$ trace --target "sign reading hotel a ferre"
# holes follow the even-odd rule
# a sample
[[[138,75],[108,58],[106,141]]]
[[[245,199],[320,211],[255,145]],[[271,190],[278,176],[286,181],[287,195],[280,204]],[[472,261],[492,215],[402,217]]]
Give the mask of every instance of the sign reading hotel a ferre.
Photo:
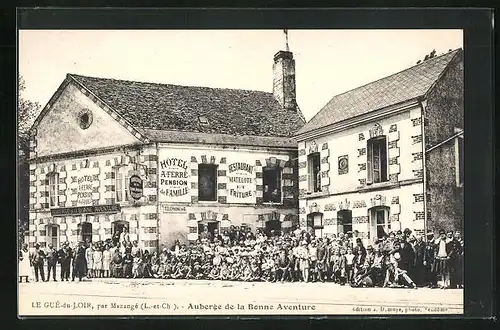
[[[167,158],[160,161],[159,186],[160,197],[164,200],[169,200],[188,195],[189,189],[189,170],[187,161],[177,158]]]
[[[77,186],[76,199],[78,206],[88,206],[92,205],[92,200],[94,189],[94,181],[99,181],[99,176],[94,174],[80,174],[76,179]]]
[[[248,202],[250,203],[254,202],[255,197],[254,192],[255,187],[254,174],[254,167],[246,163],[240,162],[229,164],[228,171],[228,190],[229,194],[228,198],[240,203],[244,202]]]

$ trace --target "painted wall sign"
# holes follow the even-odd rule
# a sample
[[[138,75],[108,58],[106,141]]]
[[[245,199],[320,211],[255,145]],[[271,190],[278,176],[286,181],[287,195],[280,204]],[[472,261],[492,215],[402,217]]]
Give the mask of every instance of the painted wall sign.
[[[119,204],[115,204],[111,205],[102,205],[96,206],[80,207],[58,208],[51,209],[51,216],[75,215],[82,214],[110,213],[115,213],[120,212],[121,209]]]
[[[189,193],[189,170],[187,161],[177,158],[168,158],[160,161],[159,186],[159,191],[161,196],[166,197],[165,200],[169,200],[170,198],[174,198],[186,195]]]
[[[254,167],[246,163],[240,162],[236,162],[238,163],[233,163],[228,166],[228,191],[229,195],[228,198],[238,203],[253,203],[255,199],[255,195],[254,190],[255,190]]]
[[[137,175],[132,175],[129,180],[129,189],[130,195],[133,199],[138,200],[143,196],[143,180]]]
[[[162,212],[165,213],[185,213],[186,211],[186,207],[184,206],[176,206],[162,205],[161,208]]]
[[[77,183],[77,196],[76,200],[78,206],[88,206],[92,205],[92,197],[94,190],[94,181],[99,181],[98,175],[87,174],[89,175],[82,175],[78,176],[76,181]]]

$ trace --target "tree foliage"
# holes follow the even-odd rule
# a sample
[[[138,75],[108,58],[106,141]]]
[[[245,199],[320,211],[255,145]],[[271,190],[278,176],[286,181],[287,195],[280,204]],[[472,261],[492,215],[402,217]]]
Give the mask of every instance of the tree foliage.
[[[23,97],[23,93],[26,89],[25,82],[22,76],[19,76],[18,81],[18,127],[19,145],[20,151],[26,154],[29,154],[29,131],[41,108],[39,103],[30,101],[24,98]]]
[[[18,240],[19,244],[22,244],[24,240],[24,234],[29,228],[29,167],[30,129],[39,113],[41,107],[37,102],[33,102],[28,100],[23,97],[23,93],[26,87],[25,82],[22,76],[19,76],[18,81],[18,152],[19,160],[18,164],[19,168],[19,175],[18,180],[19,184],[18,201]]]

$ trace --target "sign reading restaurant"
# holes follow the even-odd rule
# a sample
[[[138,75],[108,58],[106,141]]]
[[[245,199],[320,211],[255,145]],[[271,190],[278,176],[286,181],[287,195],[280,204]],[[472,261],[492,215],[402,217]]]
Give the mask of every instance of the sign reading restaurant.
[[[168,158],[160,161],[159,186],[159,193],[164,196],[169,197],[178,197],[182,196],[187,195],[189,191],[188,180],[189,177],[187,161],[177,158]]]
[[[246,163],[240,162],[229,164],[228,171],[228,186],[229,196],[232,198],[237,199],[241,202],[253,202],[254,196],[253,189],[254,191],[254,167]]]

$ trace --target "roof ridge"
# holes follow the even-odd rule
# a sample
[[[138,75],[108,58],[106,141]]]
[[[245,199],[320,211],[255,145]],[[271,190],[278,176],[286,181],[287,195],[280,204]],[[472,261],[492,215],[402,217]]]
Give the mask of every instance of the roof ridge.
[[[93,79],[108,80],[120,82],[124,82],[144,84],[150,85],[171,86],[175,87],[198,88],[210,89],[215,90],[238,91],[248,92],[261,93],[266,94],[273,95],[273,93],[259,90],[244,89],[238,88],[215,87],[203,86],[185,85],[151,82],[143,81],[124,79],[109,78],[101,77],[87,76],[78,74],[70,73],[66,74],[76,78],[80,77]]]
[[[456,53],[463,48],[458,48],[456,49],[432,58],[407,68],[391,74],[369,82],[346,91],[335,95],[330,98],[325,104],[306,124],[310,122],[319,114],[320,114],[325,107],[336,98],[340,96],[362,88],[380,81],[402,73],[411,69],[413,69],[424,64],[428,64],[431,61],[435,61],[435,60],[444,56],[449,55],[453,53]]]

